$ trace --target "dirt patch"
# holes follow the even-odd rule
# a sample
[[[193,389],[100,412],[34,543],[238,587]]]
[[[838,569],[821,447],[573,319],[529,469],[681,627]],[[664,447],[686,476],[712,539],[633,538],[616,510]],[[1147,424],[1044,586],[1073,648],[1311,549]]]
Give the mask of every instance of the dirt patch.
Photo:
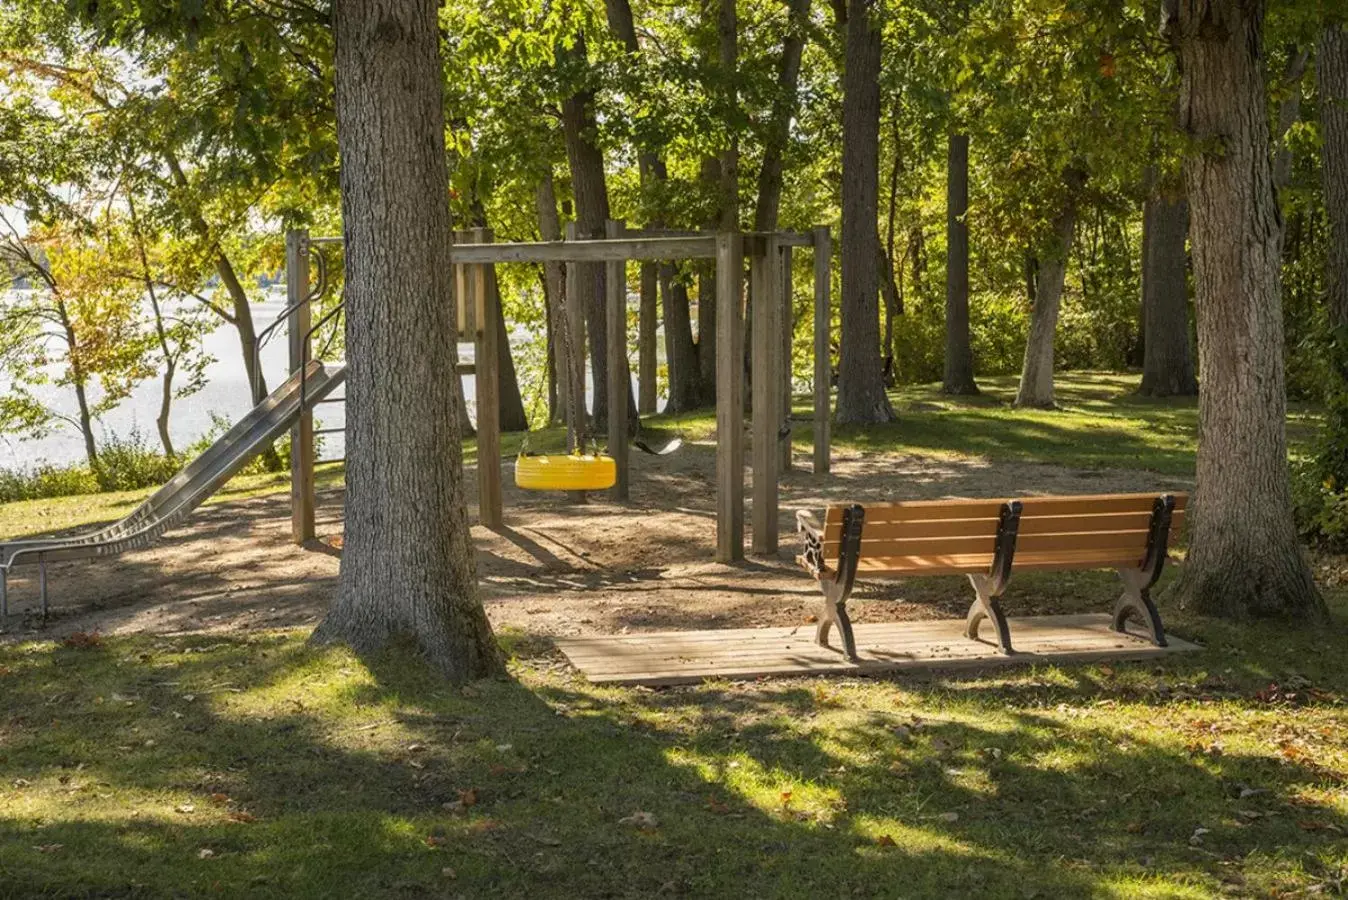
[[[794,511],[835,502],[1189,489],[1189,480],[1146,472],[1078,470],[1054,466],[872,454],[835,454],[832,475],[816,476],[808,470],[809,456],[797,453],[796,468],[781,479],[780,554],[731,566],[712,563],[715,532],[714,447],[697,443],[667,457],[633,456],[632,502],[619,505],[600,498],[572,505],[555,495],[522,492],[512,487],[507,462],[506,527],[496,532],[474,525],[484,602],[494,625],[542,635],[796,624],[812,615],[818,593],[812,581],[795,566]],[[36,571],[22,568],[10,580],[11,613],[4,638],[57,637],[76,631],[127,632],[229,631],[309,625],[321,618],[335,589],[340,555],[331,542],[342,530],[341,490],[319,495],[317,544],[301,548],[291,543],[288,493],[207,507],[154,547],[114,558],[53,564],[48,574],[52,614],[44,626],[37,617]],[[968,605],[967,589],[956,578],[858,584],[853,617],[862,622],[960,615]],[[476,486],[469,472],[470,509],[475,509]]]

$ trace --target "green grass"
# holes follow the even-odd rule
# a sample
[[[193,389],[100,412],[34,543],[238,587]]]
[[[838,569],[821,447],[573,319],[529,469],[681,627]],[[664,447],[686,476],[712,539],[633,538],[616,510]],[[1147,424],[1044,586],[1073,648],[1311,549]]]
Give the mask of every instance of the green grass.
[[[309,647],[301,634],[103,639],[85,648],[34,642],[0,649],[0,896],[547,897],[1089,896],[1208,897],[1227,889],[1243,896],[1342,892],[1348,869],[1348,716],[1342,635],[1261,625],[1231,626],[1180,619],[1179,630],[1210,645],[1205,653],[1157,664],[1035,669],[996,677],[925,682],[819,679],[658,691],[592,687],[569,675],[534,643],[508,634],[514,680],[451,689],[406,657],[361,662],[342,650]],[[639,811],[655,817],[652,829],[623,821]]]
[[[982,379],[983,395],[971,399],[942,396],[937,385],[910,386],[890,393],[901,420],[884,426],[834,428],[834,452],[921,454],[940,457],[982,456],[993,461],[1044,462],[1081,468],[1143,469],[1171,475],[1190,475],[1194,472],[1198,408],[1195,399],[1153,400],[1135,396],[1139,376],[1113,373],[1060,373],[1056,376],[1057,410],[1020,410],[1012,407],[1017,381],[1011,376]],[[142,490],[5,504],[0,504],[0,536],[9,537],[66,529],[119,518],[152,492]],[[689,440],[714,440],[715,410],[704,410],[689,414],[651,417],[644,421],[654,444],[678,434]],[[209,503],[287,492],[288,473],[237,477]],[[1288,418],[1289,443],[1296,454],[1313,438],[1320,419],[1317,407],[1292,403]],[[799,452],[807,452],[813,438],[809,397],[797,396],[794,407],[793,438]],[[529,448],[535,452],[556,452],[565,445],[564,429],[550,428],[529,435]],[[319,489],[341,485],[345,472],[341,463],[318,467]],[[502,437],[502,454],[512,458],[521,447],[521,435],[507,434]],[[464,443],[465,465],[476,465],[476,441]]]
[[[1348,594],[1333,590],[1333,630],[1202,620],[1165,608],[1170,629],[1208,649],[1159,663],[1029,669],[985,678],[910,680],[809,679],[657,691],[594,687],[575,677],[541,641],[516,632],[501,636],[512,657],[511,680],[450,688],[405,654],[360,661],[341,649],[309,647],[301,630],[236,636],[125,637],[0,645],[0,896],[522,897],[1178,897],[1342,895],[1348,875],[1348,676],[1343,660]],[[1023,413],[1007,407],[1014,379],[988,379],[984,397],[952,402],[928,386],[898,391],[899,425],[840,431],[840,451],[922,453],[1191,473],[1194,459],[1195,404],[1138,401],[1127,376],[1087,374],[1059,378],[1060,411]],[[50,530],[119,516],[145,496],[143,491],[0,506],[0,535]],[[1073,610],[1114,590],[1109,573],[1069,573],[1018,578],[1007,601],[1023,612]],[[237,478],[214,502],[286,491],[286,475]],[[715,419],[704,413],[655,423],[694,439],[711,437]],[[931,579],[913,587],[916,602],[944,602],[954,583]],[[1314,433],[1314,411],[1294,409],[1288,427],[1298,444]],[[557,430],[530,440],[536,450],[558,446]],[[325,466],[319,485],[340,484],[341,466]]]

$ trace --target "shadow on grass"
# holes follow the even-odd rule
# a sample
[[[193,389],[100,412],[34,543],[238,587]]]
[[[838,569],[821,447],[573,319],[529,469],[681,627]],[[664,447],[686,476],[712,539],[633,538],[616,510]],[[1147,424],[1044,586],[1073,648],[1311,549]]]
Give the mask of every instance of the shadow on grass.
[[[1001,693],[949,695],[949,686],[901,687],[885,682],[813,682],[649,692],[602,690],[548,674],[546,657],[519,666],[520,681],[480,683],[460,692],[439,682],[423,666],[383,658],[366,667],[343,652],[310,648],[294,635],[247,639],[118,639],[85,650],[34,644],[0,650],[5,717],[0,723],[0,893],[16,896],[149,896],[217,893],[258,896],[862,896],[1088,896],[1146,882],[1166,893],[1210,893],[1262,846],[1324,849],[1289,816],[1241,820],[1232,805],[1242,783],[1260,786],[1259,808],[1290,803],[1325,827],[1348,827],[1340,811],[1301,796],[1325,776],[1311,764],[1236,751],[1215,760],[1145,731],[1090,721],[1068,723],[1043,708],[1009,706]],[[659,822],[647,832],[621,820],[639,810]]]

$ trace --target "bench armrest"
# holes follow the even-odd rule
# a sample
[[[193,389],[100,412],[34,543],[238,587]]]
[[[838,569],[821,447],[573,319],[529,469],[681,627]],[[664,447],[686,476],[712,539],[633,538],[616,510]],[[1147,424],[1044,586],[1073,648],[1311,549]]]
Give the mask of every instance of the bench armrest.
[[[808,510],[797,510],[796,515],[797,529],[798,533],[803,533],[811,535],[818,540],[822,540],[822,527],[819,521],[813,512]]]
[[[816,516],[808,510],[798,510],[796,514],[797,530],[802,537],[803,549],[797,560],[814,578],[819,579],[828,575],[824,564],[822,550],[823,530]]]

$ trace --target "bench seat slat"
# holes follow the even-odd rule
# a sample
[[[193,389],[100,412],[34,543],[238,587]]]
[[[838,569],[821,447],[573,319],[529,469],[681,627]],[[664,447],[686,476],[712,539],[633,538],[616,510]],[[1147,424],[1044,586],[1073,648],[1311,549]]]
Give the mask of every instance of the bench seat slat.
[[[996,534],[998,518],[988,518],[906,521],[867,522],[863,534],[863,542],[894,539],[955,538]],[[1020,536],[1058,533],[1129,531],[1149,529],[1151,514],[1149,510],[1144,512],[1039,516],[1021,519],[1019,530]],[[825,526],[824,540],[825,549],[835,551],[842,527],[838,526]],[[1172,516],[1172,533],[1177,535],[1184,521],[1182,509]]]
[[[858,564],[858,573],[900,575],[904,574],[927,575],[976,573],[986,572],[992,563],[992,554],[932,554],[924,556],[882,557],[862,558]],[[1082,551],[1042,551],[1016,554],[1013,571],[1037,571],[1100,568],[1128,568],[1138,566],[1141,554],[1114,550],[1086,550]]]
[[[906,522],[970,518],[996,518],[1005,499],[906,501],[891,503],[865,504],[867,527],[880,522]],[[1093,513],[1149,512],[1158,494],[1114,494],[1031,497],[1018,497],[1023,504],[1022,521],[1036,516]],[[841,507],[829,507],[826,523],[841,522]],[[1175,493],[1175,511],[1185,509],[1187,496]]]

